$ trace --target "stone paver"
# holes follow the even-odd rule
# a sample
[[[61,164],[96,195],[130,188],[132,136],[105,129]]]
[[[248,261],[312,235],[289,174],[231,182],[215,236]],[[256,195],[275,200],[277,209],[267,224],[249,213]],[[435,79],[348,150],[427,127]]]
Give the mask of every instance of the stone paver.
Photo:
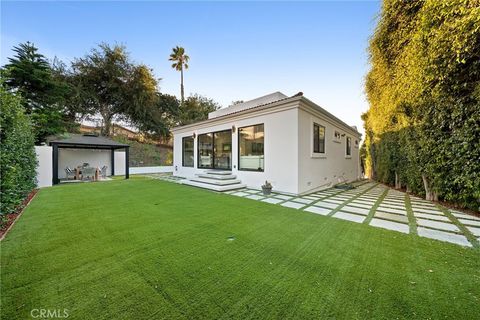
[[[340,210],[350,212],[362,215],[366,215],[365,216],[369,214],[370,210],[368,209],[363,208],[359,208],[347,205],[347,206],[342,207],[342,209]]]
[[[232,195],[237,196],[243,197],[249,195],[249,193],[241,192],[234,192],[236,193],[232,193]]]
[[[425,237],[438,240],[452,243],[464,246],[470,247],[472,246],[465,236],[436,230],[428,229],[429,228],[418,227],[417,230],[418,235],[422,237]]]
[[[406,216],[395,214],[388,213],[382,212],[377,211],[374,216],[377,218],[387,219],[388,220],[392,220],[398,222],[408,223],[408,219]]]
[[[256,200],[260,200],[265,198],[262,196],[257,195],[253,194],[251,195],[244,197],[249,199]]]
[[[467,226],[466,228],[473,234],[478,237],[480,237],[480,228],[473,227]]]
[[[374,204],[368,205],[362,203],[358,203],[354,201],[349,203],[350,206],[353,206],[366,209],[369,209],[374,206],[372,205]]]
[[[261,201],[273,204],[277,204],[283,201],[284,201],[284,200],[273,198],[266,198],[268,199],[264,199]]]
[[[330,198],[332,199],[325,199],[321,201],[323,201],[332,203],[337,204],[341,204],[345,202],[346,201]]]
[[[354,222],[361,223],[365,220],[365,217],[345,212],[339,211],[332,216],[336,218],[337,218]]]
[[[458,232],[460,231],[458,227],[455,225],[450,223],[440,222],[423,219],[417,218],[417,224],[421,226],[437,229],[449,231]]]
[[[454,216],[458,218],[461,218],[471,220],[480,221],[480,218],[475,216],[464,214],[466,213],[460,213],[455,211],[451,211]]]
[[[279,194],[275,194],[274,196],[273,194],[273,197],[284,200],[289,200],[293,198],[292,196],[283,195]]]
[[[416,217],[428,219],[433,220],[450,222],[450,220],[448,218],[448,217],[442,215],[438,215],[422,213],[414,212],[414,216]]]
[[[386,229],[400,232],[408,234],[409,232],[409,226],[406,224],[390,221],[381,219],[373,218],[370,223],[371,226],[378,227]]]
[[[305,206],[305,204],[295,202],[287,201],[288,202],[281,203],[281,205],[287,207],[291,208],[298,209]]]
[[[471,220],[463,219],[457,219],[461,222],[466,225],[475,226],[479,226],[480,228],[480,221]]]
[[[305,204],[309,204],[313,202],[314,200],[299,198],[294,198],[289,201],[292,201],[297,202]]]
[[[399,214],[403,215],[407,215],[407,214],[406,210],[404,210],[392,208],[381,206],[380,205],[377,209],[377,211],[381,211],[383,212]]]
[[[440,214],[444,215],[443,214],[440,210],[423,209],[419,209],[414,207],[411,209],[415,212],[421,213],[434,214]]]
[[[304,211],[312,212],[312,213],[324,215],[327,215],[332,211],[329,209],[319,207],[311,206],[306,208],[305,207]]]
[[[319,201],[321,202],[317,202],[312,205],[317,206],[318,206],[326,208],[334,209],[338,207],[339,205],[340,204],[336,204],[327,202]]]

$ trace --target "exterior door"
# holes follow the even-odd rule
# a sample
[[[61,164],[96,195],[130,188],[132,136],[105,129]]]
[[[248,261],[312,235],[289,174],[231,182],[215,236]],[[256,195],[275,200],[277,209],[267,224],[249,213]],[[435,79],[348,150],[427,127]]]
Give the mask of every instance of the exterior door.
[[[211,169],[231,170],[232,158],[232,134],[231,130],[226,130],[217,132],[198,135],[198,168]]]

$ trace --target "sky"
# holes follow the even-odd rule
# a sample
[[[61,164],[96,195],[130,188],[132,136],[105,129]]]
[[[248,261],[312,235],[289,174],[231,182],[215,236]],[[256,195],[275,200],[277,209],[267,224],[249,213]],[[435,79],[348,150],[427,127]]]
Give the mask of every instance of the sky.
[[[168,58],[174,45],[183,46],[190,57],[189,69],[185,73],[185,95],[197,93],[213,99],[225,107],[235,100],[248,100],[277,91],[282,92],[289,96],[301,91],[308,98],[350,125],[355,125],[363,133],[363,125],[360,116],[368,107],[364,92],[364,80],[369,68],[367,50],[369,38],[373,31],[381,4],[375,1],[253,2],[161,2],[157,1],[135,2],[105,2],[89,1],[81,2],[1,1],[1,37],[0,64],[4,65],[12,54],[12,47],[26,41],[33,42],[45,56],[51,59],[56,57],[67,63],[85,54],[102,42],[125,45],[133,61],[149,66],[160,81],[160,92],[180,96],[180,74],[171,68],[171,63]]]

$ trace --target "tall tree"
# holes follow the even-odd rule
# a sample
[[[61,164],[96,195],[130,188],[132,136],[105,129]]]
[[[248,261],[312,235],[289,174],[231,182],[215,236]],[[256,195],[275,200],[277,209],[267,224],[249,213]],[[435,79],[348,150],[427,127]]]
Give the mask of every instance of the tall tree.
[[[219,104],[213,100],[199,95],[192,95],[185,100],[180,106],[180,109],[178,113],[178,118],[177,123],[180,125],[184,125],[204,120],[208,118],[208,113],[212,112],[220,108]]]
[[[29,42],[18,45],[12,49],[15,53],[14,57],[9,58],[9,63],[2,68],[2,74],[6,78],[5,84],[8,89],[17,92],[23,97],[22,102],[24,108],[27,114],[31,116],[36,142],[39,143],[45,140],[46,136],[66,131],[68,125],[69,119],[64,117],[65,113],[66,103],[65,97],[68,90],[66,83],[60,78],[56,77],[53,72],[52,67],[44,55],[40,54],[35,46]]]
[[[185,54],[185,49],[182,47],[176,46],[176,47],[172,49],[169,60],[175,62],[172,64],[172,68],[173,68],[181,73],[181,101],[183,104],[184,100],[184,83],[183,70],[188,68],[189,56]]]
[[[72,63],[73,75],[73,82],[77,90],[76,101],[85,114],[100,115],[103,120],[102,134],[110,136],[112,120],[138,121],[145,118],[149,111],[157,102],[157,81],[153,76],[151,70],[144,65],[137,65],[131,61],[125,47],[117,45],[112,47],[107,44],[101,44],[84,57],[77,59]]]

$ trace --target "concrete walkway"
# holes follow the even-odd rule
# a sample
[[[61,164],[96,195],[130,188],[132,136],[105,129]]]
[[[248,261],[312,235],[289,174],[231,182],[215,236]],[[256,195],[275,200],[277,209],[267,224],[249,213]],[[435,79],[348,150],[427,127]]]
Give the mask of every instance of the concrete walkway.
[[[402,192],[391,189],[374,182],[358,182],[355,189],[345,190],[332,188],[303,196],[293,196],[275,193],[265,197],[260,190],[252,189],[246,189],[224,192],[231,195],[305,211],[312,213],[364,224],[407,234],[416,234],[422,237],[448,242],[467,247],[480,247],[480,218],[465,214],[407,194]],[[182,179],[164,174],[148,175],[150,178],[164,180],[172,182],[177,182]]]

